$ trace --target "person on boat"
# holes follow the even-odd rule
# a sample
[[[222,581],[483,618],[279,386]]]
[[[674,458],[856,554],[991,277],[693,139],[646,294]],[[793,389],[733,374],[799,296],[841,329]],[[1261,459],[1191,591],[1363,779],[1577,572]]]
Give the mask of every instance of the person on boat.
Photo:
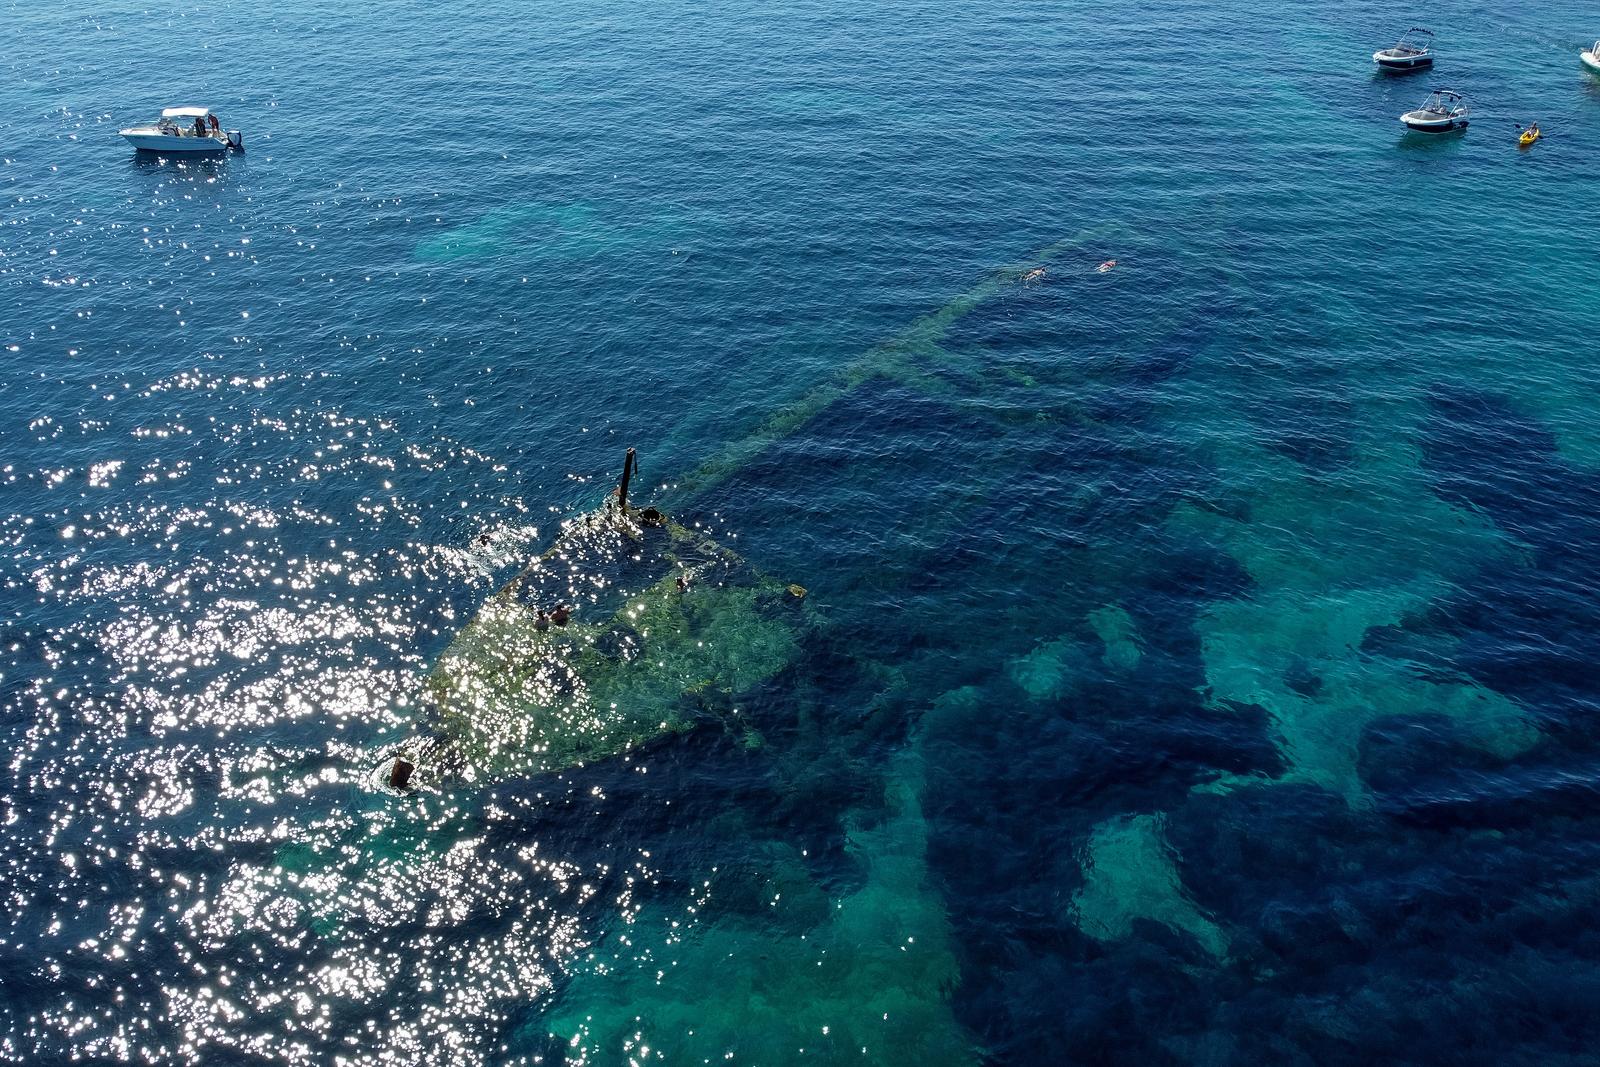
[[[216,114],[208,114],[207,118],[210,128],[210,130],[213,135],[220,133],[220,124]]]
[[[203,118],[197,116],[194,123],[194,135],[198,137],[206,137],[206,126]]]

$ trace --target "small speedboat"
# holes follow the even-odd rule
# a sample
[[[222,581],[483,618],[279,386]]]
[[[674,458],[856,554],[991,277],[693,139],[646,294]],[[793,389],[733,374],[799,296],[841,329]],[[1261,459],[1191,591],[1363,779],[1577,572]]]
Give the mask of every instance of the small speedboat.
[[[163,110],[158,121],[119,130],[120,134],[138,150],[162,153],[211,153],[243,150],[241,133],[237,130],[222,130],[216,116],[206,107],[171,107]]]
[[[1402,114],[1399,120],[1411,130],[1429,133],[1440,133],[1467,128],[1469,110],[1463,97],[1451,89],[1435,89],[1418,109]]]
[[[1392,71],[1409,71],[1431,67],[1434,57],[1431,48],[1433,35],[1431,31],[1417,27],[1411,27],[1393,47],[1373,53],[1373,59],[1380,69]]]
[[[1580,60],[1589,71],[1596,74],[1600,74],[1600,41],[1596,41],[1591,49],[1580,53]]]

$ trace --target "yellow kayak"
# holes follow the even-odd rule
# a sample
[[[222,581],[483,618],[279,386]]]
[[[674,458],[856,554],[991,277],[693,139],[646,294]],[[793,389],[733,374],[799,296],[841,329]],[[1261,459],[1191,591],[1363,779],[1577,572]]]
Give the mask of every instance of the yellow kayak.
[[[1542,135],[1541,131],[1536,128],[1531,128],[1522,132],[1519,137],[1519,145],[1523,147],[1529,146],[1539,139]]]

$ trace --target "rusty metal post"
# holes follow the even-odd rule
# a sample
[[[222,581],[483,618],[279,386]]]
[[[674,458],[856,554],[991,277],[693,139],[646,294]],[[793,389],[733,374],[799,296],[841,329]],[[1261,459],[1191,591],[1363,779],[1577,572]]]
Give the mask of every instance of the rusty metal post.
[[[397,755],[392,763],[389,779],[389,785],[396,790],[404,790],[407,786],[415,765],[403,756]]]
[[[627,514],[627,500],[628,490],[631,478],[637,467],[637,462],[635,449],[630,447],[626,452],[624,466],[618,491],[619,505],[622,514],[625,518]]]

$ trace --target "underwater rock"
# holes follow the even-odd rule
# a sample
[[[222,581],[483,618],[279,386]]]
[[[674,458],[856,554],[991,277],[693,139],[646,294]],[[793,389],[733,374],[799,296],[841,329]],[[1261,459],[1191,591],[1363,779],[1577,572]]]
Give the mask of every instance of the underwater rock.
[[[1118,672],[1127,673],[1138,667],[1142,657],[1136,624],[1128,612],[1119,605],[1111,604],[1090,613],[1088,619],[1090,626],[1105,646],[1103,661],[1107,667]]]
[[[645,250],[668,248],[691,232],[682,221],[666,216],[619,219],[588,203],[528,203],[500,208],[419,242],[414,258],[425,263],[448,263],[462,260],[485,259],[514,253],[547,261],[596,260]]]
[[[1245,520],[1181,504],[1171,515],[1175,527],[1219,545],[1242,565],[1255,583],[1250,596],[1214,603],[1197,621],[1210,696],[1219,706],[1260,706],[1269,714],[1287,770],[1278,780],[1316,784],[1363,808],[1373,802],[1359,771],[1361,739],[1370,725],[1389,716],[1445,715],[1468,743],[1507,759],[1534,745],[1539,731],[1518,704],[1471,681],[1364,650],[1368,634],[1402,625],[1453,593],[1458,584],[1492,561],[1514,554],[1490,524],[1434,495],[1417,468],[1414,451],[1402,442],[1362,452],[1360,477],[1347,473],[1330,484],[1286,459],[1252,452],[1248,464],[1255,480]],[[1241,781],[1225,774],[1203,790],[1228,791]]]
[[[1078,642],[1069,637],[1039,643],[1034,650],[1009,662],[1006,666],[1007,675],[1029,696],[1037,701],[1063,696],[1076,682],[1089,674],[1088,657]]]
[[[1130,936],[1135,920],[1144,919],[1162,923],[1173,929],[1191,934],[1212,957],[1225,957],[1230,939],[1221,927],[1204,915],[1184,891],[1177,865],[1163,832],[1163,816],[1145,814],[1111,819],[1095,828],[1083,859],[1084,883],[1072,900],[1072,910],[1082,931],[1099,940],[1115,940]]]
[[[895,760],[885,786],[889,815],[880,825],[850,830],[848,847],[866,873],[860,888],[817,909],[816,887],[805,880],[803,863],[790,847],[773,841],[767,849],[775,891],[754,916],[743,896],[732,910],[718,906],[717,890],[684,922],[660,909],[646,909],[632,922],[617,929],[573,979],[545,1021],[548,1031],[561,1040],[569,1066],[624,1062],[774,1064],[798,1062],[919,1067],[973,1067],[983,1059],[952,1011],[949,997],[960,977],[949,920],[926,867],[927,826],[920,804],[922,765],[915,738],[911,748]]]

